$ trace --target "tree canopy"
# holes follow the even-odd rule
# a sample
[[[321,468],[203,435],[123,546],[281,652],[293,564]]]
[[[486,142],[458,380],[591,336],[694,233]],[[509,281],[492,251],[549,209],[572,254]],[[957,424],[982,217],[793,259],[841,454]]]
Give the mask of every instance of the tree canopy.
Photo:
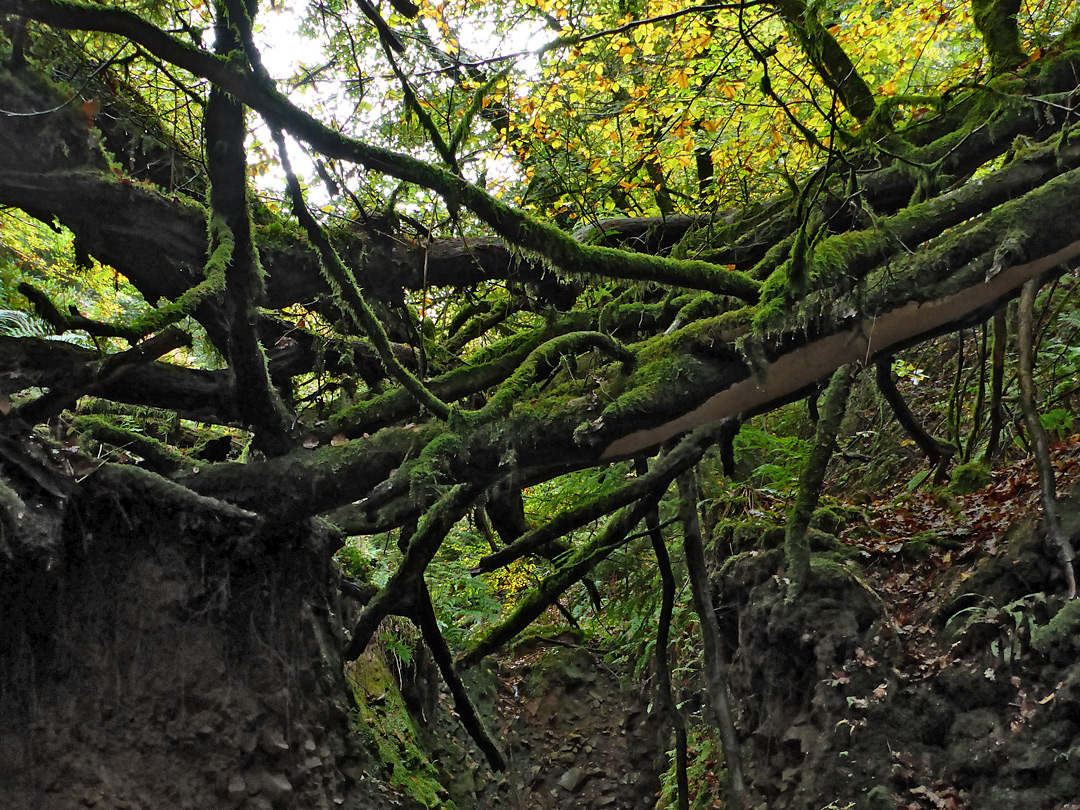
[[[149,471],[139,487],[268,523],[291,524],[322,516],[348,536],[397,532],[402,563],[367,599],[346,651],[358,656],[383,618],[400,614],[417,622],[483,746],[436,622],[427,570],[454,525],[471,514],[491,525],[492,553],[478,562],[478,575],[535,555],[553,562],[550,573],[504,622],[473,641],[460,662],[466,666],[506,642],[629,537],[674,481],[714,448],[728,448],[741,422],[811,394],[905,348],[986,319],[1028,284],[1056,276],[1080,255],[1080,145],[1075,137],[1080,23],[1072,0],[928,2],[762,0],[692,4],[671,0],[541,0],[430,2],[199,0],[5,0],[0,76],[0,199],[5,248],[4,442],[18,442],[45,423],[73,446],[78,438]],[[644,466],[534,524],[522,512],[522,492],[585,470],[636,460]],[[19,519],[30,497],[21,485],[0,482],[5,558],[47,558],[57,538]],[[153,419],[172,420],[211,440],[189,447],[145,426]],[[112,465],[73,454],[76,481]],[[604,528],[588,540],[565,538],[599,520]],[[67,490],[40,474],[31,477],[61,498]],[[4,464],[31,465],[9,448]]]

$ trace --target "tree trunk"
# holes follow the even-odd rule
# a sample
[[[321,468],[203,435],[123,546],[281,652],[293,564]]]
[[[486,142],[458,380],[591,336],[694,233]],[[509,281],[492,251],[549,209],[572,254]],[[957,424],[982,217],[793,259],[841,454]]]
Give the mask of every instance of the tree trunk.
[[[936,487],[943,482],[949,462],[955,452],[955,448],[948,444],[937,439],[928,432],[911,411],[898,389],[892,375],[892,355],[879,359],[876,365],[876,380],[879,391],[890,406],[899,423],[926,456],[934,470],[933,482]]]
[[[1004,362],[1008,332],[1006,316],[1008,305],[1004,304],[995,311],[993,319],[993,336],[991,378],[990,421],[988,442],[983,457],[985,462],[992,463],[998,453],[1002,424],[1002,402],[1004,383]]]
[[[817,505],[828,465],[835,450],[836,439],[846,408],[854,370],[852,365],[848,364],[837,370],[832,377],[823,399],[821,418],[818,422],[814,446],[807,457],[799,479],[799,484],[794,506],[788,520],[785,539],[785,554],[787,559],[790,595],[795,598],[806,585],[810,575],[810,552],[807,535],[810,520]]]
[[[1043,528],[1048,542],[1055,547],[1062,566],[1066,582],[1067,598],[1072,600],[1076,595],[1076,586],[1073,562],[1075,555],[1070,540],[1062,530],[1057,505],[1055,472],[1050,458],[1048,437],[1041,423],[1037,408],[1033,376],[1034,353],[1033,322],[1034,300],[1041,285],[1036,279],[1024,285],[1019,305],[1018,336],[1020,401],[1025,423],[1039,475],[1041,497],[1043,508]]]
[[[679,477],[680,509],[684,535],[684,549],[694,608],[699,617],[709,693],[708,697],[715,724],[720,734],[728,779],[727,792],[734,806],[740,808],[748,807],[750,798],[741,764],[738,739],[729,702],[727,679],[728,662],[724,653],[715,614],[705,558],[697,506],[697,487],[694,473],[690,471]]]

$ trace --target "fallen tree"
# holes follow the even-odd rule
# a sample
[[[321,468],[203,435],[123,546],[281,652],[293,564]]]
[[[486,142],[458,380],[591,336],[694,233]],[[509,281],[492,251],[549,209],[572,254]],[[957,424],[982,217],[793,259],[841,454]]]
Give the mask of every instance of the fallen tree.
[[[1076,76],[1080,61],[1075,25],[1038,59],[1018,68],[1016,33],[985,38],[992,62],[1009,73],[918,101],[932,113],[893,121],[898,103],[877,101],[846,81],[834,40],[809,10],[774,4],[788,24],[833,43],[810,60],[853,133],[842,147],[821,147],[816,163],[791,186],[708,214],[617,217],[569,230],[511,206],[465,177],[450,153],[436,166],[338,130],[288,99],[264,69],[251,29],[255,8],[230,0],[215,3],[215,51],[168,33],[164,22],[120,8],[49,0],[9,0],[0,88],[0,203],[73,234],[77,251],[124,274],[145,301],[137,314],[106,325],[51,305],[47,293],[26,291],[54,331],[121,336],[131,348],[102,344],[95,350],[28,336],[0,338],[3,390],[15,404],[4,413],[3,565],[12,577],[41,576],[74,553],[64,505],[102,498],[99,482],[122,474],[67,450],[59,466],[41,449],[34,426],[61,423],[80,397],[165,409],[185,419],[240,429],[252,437],[246,460],[205,463],[191,455],[157,458],[159,472],[124,484],[145,508],[206,509],[252,525],[248,541],[270,550],[281,539],[272,526],[307,527],[311,518],[326,518],[350,535],[398,530],[405,553],[400,569],[362,611],[354,636],[338,650],[356,658],[384,616],[405,615],[420,624],[472,732],[496,766],[501,759],[470,705],[433,619],[423,574],[452,525],[484,501],[592,466],[655,455],[687,435],[711,437],[690,464],[716,439],[696,429],[769,411],[813,391],[842,365],[868,365],[930,338],[985,320],[1025,286],[1058,275],[1080,256],[1080,145],[1074,142]],[[475,230],[447,238],[358,210],[348,222],[313,216],[298,182],[292,184],[291,213],[260,204],[248,193],[245,109],[325,160],[362,168],[439,195],[453,221],[467,211]],[[181,72],[207,119],[202,153],[192,156],[159,130],[151,139],[173,168],[168,177],[141,167],[121,108],[96,120],[81,99],[112,92],[86,53],[62,32],[108,33],[146,64]],[[583,513],[582,521],[612,517],[606,546],[621,544],[682,468]],[[161,342],[178,323],[200,331],[224,361],[217,369],[158,358],[185,341]],[[603,554],[584,547],[551,576],[553,583],[578,581]],[[51,83],[43,54],[63,52],[74,65],[66,88]],[[431,290],[443,290],[457,302],[427,334]],[[323,378],[354,394],[299,402]],[[520,553],[538,553],[570,530],[557,527]],[[300,555],[329,557],[335,543],[319,541]],[[25,520],[31,507],[55,510],[56,520]]]

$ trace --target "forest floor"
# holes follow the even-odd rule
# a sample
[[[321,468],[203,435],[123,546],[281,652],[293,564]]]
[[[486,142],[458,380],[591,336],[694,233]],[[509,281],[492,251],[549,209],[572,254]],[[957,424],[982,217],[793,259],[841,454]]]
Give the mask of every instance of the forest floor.
[[[855,550],[859,578],[881,604],[883,619],[875,623],[845,662],[828,673],[824,682],[845,694],[849,710],[835,726],[851,733],[850,752],[832,740],[835,755],[852,759],[866,758],[861,776],[867,798],[855,806],[928,810],[992,810],[1021,807],[1067,810],[1080,808],[1069,759],[1080,751],[1080,731],[1071,717],[1077,698],[1077,670],[1068,654],[1038,654],[1031,647],[1034,628],[1046,625],[1060,607],[1064,585],[1059,565],[1037,529],[1042,516],[1038,473],[1030,457],[991,471],[989,483],[968,494],[898,486],[867,503],[840,502],[842,507],[859,507],[864,518],[839,532],[840,542]],[[1076,484],[1080,473],[1080,435],[1052,447],[1052,460],[1067,534],[1077,534]]]
[[[1005,553],[1008,532],[1022,522],[1041,520],[1040,481],[1032,457],[1028,457],[992,471],[990,484],[969,494],[924,490],[905,492],[902,484],[863,507],[866,523],[849,526],[838,539],[860,551],[862,575],[884,602],[903,646],[904,673],[911,678],[944,667],[959,650],[945,646],[934,626],[948,606],[994,619],[1006,605],[989,604],[990,595],[982,594],[980,604],[955,605],[965,592],[964,584],[987,560]],[[1080,477],[1080,434],[1053,445],[1051,451],[1059,501],[1067,498]],[[1031,583],[1032,591],[1017,598],[1036,602],[1045,583]],[[1018,628],[1022,638],[1028,628]]]

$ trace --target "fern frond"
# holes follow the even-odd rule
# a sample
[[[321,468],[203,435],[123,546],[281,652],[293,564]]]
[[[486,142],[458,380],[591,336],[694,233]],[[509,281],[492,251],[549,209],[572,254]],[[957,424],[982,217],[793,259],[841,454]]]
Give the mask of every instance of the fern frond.
[[[21,338],[50,338],[54,333],[50,325],[43,320],[28,313],[16,310],[5,310],[0,310],[0,335]]]

